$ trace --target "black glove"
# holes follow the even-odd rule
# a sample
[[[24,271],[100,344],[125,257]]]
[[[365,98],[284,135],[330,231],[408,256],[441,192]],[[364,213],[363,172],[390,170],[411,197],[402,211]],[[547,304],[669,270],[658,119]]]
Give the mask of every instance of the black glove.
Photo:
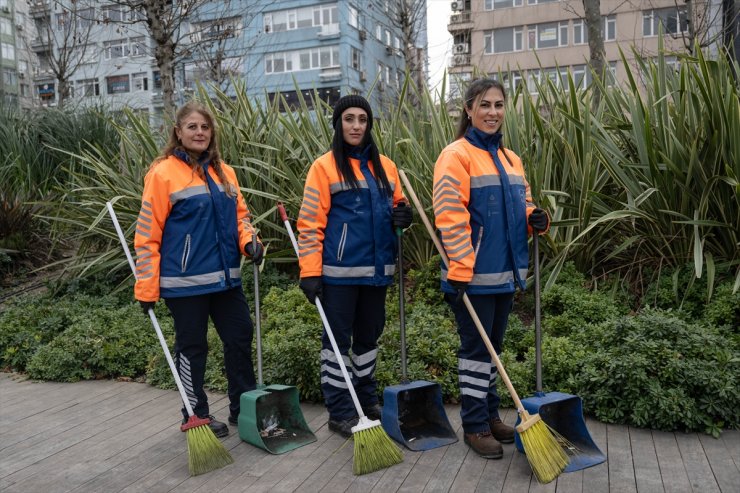
[[[462,301],[464,294],[469,283],[466,281],[460,281],[451,279],[447,279],[448,284],[457,290],[457,295],[455,301],[459,303]]]
[[[148,315],[149,308],[150,309],[154,309],[156,304],[156,302],[146,301],[139,301],[140,306],[144,314]]]
[[[543,209],[539,208],[535,208],[530,214],[528,220],[529,225],[531,226],[534,231],[541,232],[547,230],[549,223],[549,218],[547,214]]]
[[[407,206],[404,202],[402,202],[392,209],[392,223],[394,229],[398,228],[405,229],[409,227],[413,221],[413,217],[412,208]]]
[[[256,244],[256,250],[254,247],[252,242],[248,242],[245,246],[244,250],[246,254],[250,257],[253,263],[260,265],[262,262],[264,254],[264,248],[262,244],[258,242]]]
[[[309,277],[301,278],[299,284],[300,288],[304,293],[309,301],[314,304],[317,297],[321,300],[323,300],[322,294],[322,285],[323,285],[321,276],[315,276]]]

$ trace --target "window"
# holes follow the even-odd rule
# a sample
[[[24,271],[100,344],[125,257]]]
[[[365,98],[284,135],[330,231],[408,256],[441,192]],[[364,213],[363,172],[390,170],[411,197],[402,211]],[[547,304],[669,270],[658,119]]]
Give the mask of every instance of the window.
[[[75,17],[76,26],[79,31],[84,31],[91,27],[95,19],[95,12],[94,8],[88,8],[86,9],[82,9],[77,11]]]
[[[385,32],[385,45],[388,46],[392,46],[392,38],[390,30],[386,29],[385,28],[384,34]]]
[[[153,85],[153,89],[156,90],[161,90],[162,88],[161,78],[160,73],[159,71],[156,71],[152,73]]]
[[[3,80],[5,85],[10,86],[16,86],[17,82],[17,74],[15,70],[8,68],[3,68]]]
[[[1,58],[7,60],[15,60],[15,48],[13,44],[7,43],[0,43],[0,50],[2,54]]]
[[[8,35],[12,35],[12,24],[9,18],[0,18],[0,34]]]
[[[129,52],[128,40],[124,39],[119,40],[107,41],[103,43],[104,47],[105,59],[109,59],[122,58],[128,56]]]
[[[204,39],[223,39],[233,37],[241,30],[242,26],[239,18],[227,18],[214,21],[203,22],[192,25],[191,38],[195,38],[195,40]],[[266,27],[266,32],[270,31]]]
[[[588,42],[587,29],[584,19],[573,20],[573,43],[576,45],[585,44]]]
[[[57,30],[64,30],[69,28],[69,24],[70,14],[68,11],[62,11],[64,12],[55,15],[55,25]]]
[[[484,32],[484,54],[504,53],[518,51],[522,51],[522,27],[511,27],[498,29],[491,31]]]
[[[602,16],[602,20],[601,33],[604,41],[616,41],[616,15],[612,15],[610,16]],[[588,30],[584,19],[573,20],[573,34],[574,38],[573,43],[576,45],[588,43]]]
[[[313,7],[313,26],[322,26],[334,24],[339,24],[338,11],[337,4],[326,4]]]
[[[377,25],[376,28],[376,38],[378,41],[382,41],[382,27],[381,25]]]
[[[107,6],[102,8],[102,15],[104,20],[110,22],[110,23],[123,22],[127,20],[123,6],[117,6],[113,5],[111,6]]]
[[[605,41],[616,41],[616,15],[611,15],[609,16],[602,16],[604,23],[602,29],[603,29],[602,34]]]
[[[97,45],[93,43],[80,46],[75,48],[80,58],[80,64],[86,64],[95,63],[97,60]]]
[[[134,38],[130,38],[130,42],[131,56],[133,57],[146,55],[146,44],[145,37],[138,37]]]
[[[557,2],[560,0],[527,0],[527,4],[530,5],[534,5],[546,3]]]
[[[134,92],[141,92],[148,91],[148,75],[145,71],[141,73],[136,73],[132,74],[132,83]]]
[[[529,37],[529,49],[537,49],[550,48],[567,45],[567,22],[553,23],[546,23],[533,26],[530,26],[528,33]]]
[[[349,6],[349,17],[348,21],[349,25],[355,28],[359,28],[359,16],[358,11],[355,7],[351,6]]]
[[[115,76],[106,77],[107,94],[115,94],[126,93],[130,92],[130,81],[128,75],[119,75]]]
[[[522,6],[524,0],[485,0],[484,5],[484,10],[491,10]]]
[[[86,97],[99,96],[100,92],[99,83],[97,79],[84,79],[76,81],[75,90],[75,94],[79,97]]]
[[[337,45],[332,47],[323,47],[306,50],[266,54],[265,59],[265,74],[290,72],[301,70],[306,70],[335,67],[339,67],[339,49]]]
[[[662,25],[664,34],[676,34],[688,32],[688,20],[685,8],[679,8],[669,7],[671,8],[657,9],[643,12],[643,36],[648,37],[657,36],[659,31],[659,26]]]
[[[351,60],[352,68],[358,70],[362,70],[363,63],[362,56],[362,52],[355,48],[351,48]]]

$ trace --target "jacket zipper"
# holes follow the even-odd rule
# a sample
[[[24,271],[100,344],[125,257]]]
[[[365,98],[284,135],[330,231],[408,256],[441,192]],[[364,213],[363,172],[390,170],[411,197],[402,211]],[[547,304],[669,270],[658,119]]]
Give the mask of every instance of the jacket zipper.
[[[346,242],[348,227],[348,223],[343,224],[342,234],[339,242],[337,254],[337,261],[340,262],[342,261],[343,254]]]
[[[191,246],[191,235],[187,234],[185,238],[185,242],[184,244],[181,262],[181,272],[186,272]]]

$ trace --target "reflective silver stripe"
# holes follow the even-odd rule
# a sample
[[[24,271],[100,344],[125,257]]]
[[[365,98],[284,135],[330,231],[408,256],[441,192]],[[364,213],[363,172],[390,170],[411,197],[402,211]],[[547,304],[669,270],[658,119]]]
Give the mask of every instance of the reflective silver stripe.
[[[137,273],[138,275],[142,275],[152,271],[153,270],[153,266],[149,263],[147,264],[137,265],[136,267]]]
[[[170,201],[173,206],[179,201],[193,196],[204,194],[208,193],[206,186],[201,185],[187,188],[174,193],[170,194]]]
[[[474,252],[473,251],[472,246],[466,250],[459,255],[455,257],[450,256],[448,260],[455,261],[460,261],[469,255]]]
[[[137,228],[141,228],[141,229],[149,231],[151,230],[151,226],[146,224],[142,222],[138,222],[137,220]]]
[[[470,188],[480,188],[488,186],[501,186],[501,179],[499,175],[483,175],[485,176],[470,177]]]
[[[153,218],[145,216],[141,214],[139,214],[138,219],[140,221],[146,222],[147,223],[151,223]]]
[[[138,280],[143,280],[148,279],[152,277],[153,277],[153,273],[149,273],[151,274],[140,275],[138,276]]]
[[[232,279],[235,278],[240,278],[241,276],[241,272],[239,268],[230,268],[229,271],[229,275]]]
[[[329,376],[323,375],[321,378],[321,384],[327,384],[333,387],[345,389],[349,388],[348,387],[346,381],[342,380],[337,380],[327,377]]]
[[[461,386],[466,386],[463,384],[469,384],[478,387],[484,387],[484,388],[489,386],[490,377],[485,379],[477,378],[473,377],[469,375],[465,375],[461,374],[459,377],[459,381],[461,384]]]
[[[360,370],[356,368],[353,368],[353,374],[358,378],[369,376],[373,374],[375,369],[375,365],[372,365],[366,369]]]
[[[150,234],[142,230],[140,230],[137,226],[136,231],[137,233],[144,237],[149,238],[150,236]]]
[[[477,259],[478,255],[480,248],[483,236],[484,228],[481,226],[479,229],[479,233],[477,242],[474,251],[476,257]]]
[[[501,273],[474,274],[472,279],[468,285],[483,286],[488,286],[504,284],[509,282],[513,282],[514,277],[512,272],[505,272]],[[447,280],[447,271],[442,271],[442,280]],[[526,278],[526,272],[523,278]]]
[[[330,349],[322,349],[320,355],[322,361],[326,361],[334,363],[338,365],[338,361],[334,352]],[[349,356],[342,355],[342,358],[345,365],[347,367],[351,365],[351,361]]]
[[[347,182],[339,182],[330,185],[330,193],[333,194],[343,191],[352,189],[352,186]],[[364,180],[358,180],[358,188],[365,188],[365,189],[369,188],[367,182]]]
[[[448,227],[443,227],[437,228],[442,232],[450,232],[456,229],[464,228],[466,227],[468,223],[466,222],[461,222]]]
[[[378,350],[374,349],[361,355],[352,355],[352,361],[353,365],[358,366],[363,366],[369,363],[373,363],[377,358]]]
[[[442,178],[435,184],[433,188],[435,194],[439,189],[443,187],[447,187],[451,186],[456,189],[461,185],[461,182],[455,179],[448,175],[447,175]]]
[[[313,249],[305,251],[300,251],[299,253],[299,257],[304,257],[312,254],[319,251],[318,247]]]
[[[487,375],[490,373],[491,363],[489,362],[480,362],[480,361],[458,358],[458,369],[461,371],[470,371]]]
[[[465,386],[461,386],[460,391],[462,395],[467,395],[475,398],[482,399],[487,397],[487,392],[474,389]]]
[[[389,265],[385,265],[384,268],[384,275],[391,276],[395,274],[396,270],[396,266],[395,264],[391,264]]]
[[[314,195],[317,201],[320,194],[318,190],[312,187],[308,187],[307,185],[304,190],[304,195],[311,193],[310,194]]]
[[[224,271],[218,271],[209,273],[192,276],[180,277],[160,277],[160,287],[165,288],[190,287],[205,285],[220,282],[224,279]],[[238,268],[235,272],[239,273]]]
[[[342,259],[348,231],[348,224],[344,222],[342,229],[342,233],[338,245],[338,249],[336,257],[338,262],[341,262]]]
[[[178,353],[177,356],[179,363],[179,370],[178,372],[183,386],[189,402],[193,408],[197,406],[197,398],[194,391],[193,386],[191,372],[191,365],[187,357],[185,357],[182,353]]]
[[[438,216],[447,211],[461,212],[464,213],[468,210],[464,207],[458,207],[446,206],[439,209],[435,209],[435,215]]]
[[[519,175],[508,175],[510,184],[513,185],[524,185],[525,180],[523,176]]]
[[[375,266],[369,266],[347,267],[342,267],[323,265],[322,268],[322,274],[332,277],[372,277],[375,273]]]
[[[329,373],[333,376],[337,377],[339,380],[343,380],[343,375],[340,369],[326,364],[322,364],[321,367],[321,371]]]

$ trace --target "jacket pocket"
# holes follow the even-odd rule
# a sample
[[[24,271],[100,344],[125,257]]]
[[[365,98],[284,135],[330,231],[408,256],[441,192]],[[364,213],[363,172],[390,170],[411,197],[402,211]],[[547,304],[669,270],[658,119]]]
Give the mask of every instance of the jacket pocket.
[[[342,233],[339,242],[337,252],[337,261],[341,263],[344,251],[346,243],[348,230],[348,223],[343,223]]]
[[[190,254],[191,248],[191,235],[187,234],[185,238],[181,260],[181,271],[182,273],[186,272],[188,262]]]

